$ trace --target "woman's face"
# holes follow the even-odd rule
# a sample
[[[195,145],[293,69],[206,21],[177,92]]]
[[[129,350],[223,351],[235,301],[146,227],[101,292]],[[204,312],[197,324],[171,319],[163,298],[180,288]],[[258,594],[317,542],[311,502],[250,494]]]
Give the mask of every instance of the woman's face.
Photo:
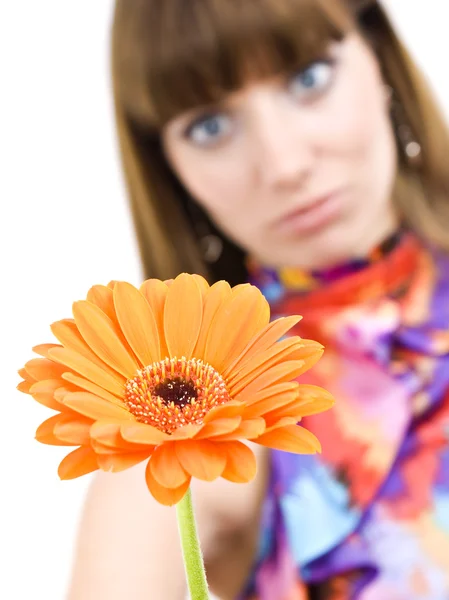
[[[389,116],[389,101],[376,58],[370,48],[357,35],[349,35],[344,41],[331,47],[326,58],[297,73],[282,77],[248,83],[246,87],[230,95],[218,106],[206,107],[172,119],[163,130],[163,143],[168,160],[181,182],[227,236],[265,265],[310,268],[329,266],[347,259],[365,255],[398,226],[390,198],[396,169],[396,147]]]

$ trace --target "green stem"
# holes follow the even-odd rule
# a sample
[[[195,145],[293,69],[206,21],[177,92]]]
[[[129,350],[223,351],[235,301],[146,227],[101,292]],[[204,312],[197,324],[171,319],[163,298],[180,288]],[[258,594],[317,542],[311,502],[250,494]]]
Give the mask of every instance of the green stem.
[[[193,508],[191,492],[190,487],[182,500],[176,505],[178,524],[180,533],[181,543],[189,591],[191,600],[210,600],[203,559],[199,541],[197,531]]]

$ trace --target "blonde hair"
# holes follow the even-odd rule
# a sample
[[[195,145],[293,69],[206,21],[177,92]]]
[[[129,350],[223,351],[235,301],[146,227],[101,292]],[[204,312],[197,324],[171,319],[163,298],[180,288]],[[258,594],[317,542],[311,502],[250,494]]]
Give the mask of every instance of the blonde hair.
[[[449,154],[449,136],[445,123],[426,82],[396,34],[382,7],[373,0],[117,0],[113,25],[112,48],[112,71],[117,129],[123,167],[145,272],[148,277],[170,278],[184,271],[202,274],[212,281],[223,278],[235,284],[245,279],[244,253],[223,236],[225,247],[222,258],[214,265],[207,265],[202,256],[191,208],[214,230],[213,224],[189,196],[169,167],[161,146],[159,132],[169,119],[190,108],[219,100],[223,95],[239,88],[244,82],[249,70],[260,77],[301,67],[321,57],[330,40],[341,40],[349,30],[357,29],[374,49],[386,82],[392,89],[405,121],[422,150],[419,165],[412,165],[398,140],[399,165],[393,193],[393,200],[405,224],[429,242],[449,250],[449,170],[446,165]]]

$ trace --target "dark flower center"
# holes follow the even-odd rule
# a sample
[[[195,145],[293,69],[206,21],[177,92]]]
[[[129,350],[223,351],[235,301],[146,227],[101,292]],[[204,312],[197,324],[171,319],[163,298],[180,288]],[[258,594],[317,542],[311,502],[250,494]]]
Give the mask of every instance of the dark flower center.
[[[162,382],[155,386],[153,394],[163,399],[164,403],[169,406],[172,403],[180,408],[184,408],[185,406],[198,398],[198,393],[191,381],[186,381],[179,377],[171,379],[167,378]]]

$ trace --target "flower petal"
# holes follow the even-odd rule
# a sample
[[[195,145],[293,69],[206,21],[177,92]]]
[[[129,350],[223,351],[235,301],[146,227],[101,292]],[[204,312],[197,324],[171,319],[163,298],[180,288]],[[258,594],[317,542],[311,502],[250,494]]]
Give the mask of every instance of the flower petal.
[[[192,476],[205,481],[212,481],[220,477],[226,465],[226,455],[220,445],[207,440],[186,440],[177,442],[175,446],[177,455],[181,465],[186,472]]]
[[[87,301],[74,302],[73,309],[73,313],[76,324],[82,336],[86,342],[98,357],[115,370],[127,378],[133,377],[136,371],[140,366],[130,354],[120,339],[113,322],[95,305]]]
[[[51,327],[53,333],[58,340],[62,343],[65,348],[72,350],[76,352],[92,363],[108,373],[114,378],[119,378],[122,376],[117,373],[117,371],[109,366],[94,353],[81,335],[74,320],[69,319],[65,319],[60,321],[53,323]]]
[[[123,424],[120,431],[123,438],[127,441],[138,444],[146,444],[156,446],[171,439],[169,435],[149,425],[142,423],[135,422],[127,424]]]
[[[50,351],[51,358],[107,390],[116,396],[123,397],[125,380],[118,374],[114,375],[95,364],[77,352],[67,348],[56,348]],[[60,365],[58,365],[63,374],[67,369]]]
[[[54,396],[57,389],[61,387],[62,383],[60,379],[54,379],[50,380],[45,380],[37,382],[31,385],[29,392],[37,402],[51,409],[60,411],[62,408],[61,404],[56,400]]]
[[[209,284],[206,279],[202,276],[197,274],[192,275],[197,283],[203,297],[205,296],[208,291],[210,287]]]
[[[268,426],[284,417],[294,417],[298,421],[304,417],[309,416],[323,412],[329,409],[334,405],[335,401],[332,395],[324,389],[317,386],[304,384],[298,385],[298,393],[295,399],[290,403],[277,407],[273,406],[267,413],[263,415],[266,421]]]
[[[308,430],[298,425],[287,425],[287,426],[274,429],[258,437],[255,442],[263,446],[292,453],[307,454],[314,454],[321,451],[321,446],[319,440]]]
[[[87,295],[87,300],[102,310],[113,322],[117,321],[114,304],[113,297],[113,292],[111,288],[106,286],[100,285],[96,285],[91,287]]]
[[[168,286],[163,282],[157,279],[149,279],[142,284],[140,291],[146,299],[153,313],[157,326],[160,345],[160,354],[162,358],[168,357],[168,351],[165,340],[164,323],[164,310],[166,297],[168,290]]]
[[[19,376],[23,378],[24,380],[28,382],[33,383],[37,380],[29,374],[26,370],[25,368],[20,368],[18,372]]]
[[[69,446],[78,445],[71,443],[65,442],[56,437],[54,433],[54,429],[57,424],[65,417],[60,413],[51,417],[42,423],[38,428],[35,435],[36,440],[42,443],[48,445],[65,446]]]
[[[224,441],[242,439],[252,440],[256,439],[265,432],[266,428],[265,420],[261,417],[258,417],[250,419],[244,420],[236,430],[228,434],[217,436],[213,441]]]
[[[232,293],[221,305],[217,311],[209,329],[204,355],[204,361],[208,363],[221,372],[238,357],[250,340],[255,335],[268,323],[270,314],[268,303],[257,288],[249,285],[244,285],[233,289]]]
[[[207,413],[203,419],[204,423],[209,423],[215,420],[220,419],[224,419],[236,417],[242,415],[245,409],[245,405],[241,402],[235,401],[230,401],[221,405],[220,405],[213,408]]]
[[[190,478],[179,462],[175,448],[175,443],[166,443],[156,448],[151,457],[149,467],[154,478],[163,488],[178,488],[187,482]]]
[[[148,459],[148,452],[124,452],[116,454],[114,453],[96,454],[99,468],[104,471],[114,473],[123,471],[133,467],[138,464]]]
[[[133,421],[133,417],[128,410],[92,394],[87,392],[76,392],[74,393],[68,393],[63,400],[63,404],[76,412],[94,420],[117,419],[124,421]]]
[[[255,355],[266,350],[273,345],[280,339],[295,325],[303,318],[299,316],[280,317],[279,318],[267,324],[247,345],[239,356],[230,364],[226,368],[223,372],[223,377],[228,378],[234,371],[239,372],[247,363]]]
[[[164,323],[165,338],[170,357],[179,357],[191,358],[197,341],[201,325],[202,315],[202,297],[200,289],[194,277],[186,274],[181,274],[174,281],[168,290],[165,304]]]
[[[63,480],[67,480],[76,478],[92,472],[98,470],[97,457],[91,448],[83,446],[75,450],[66,456],[59,465],[58,471],[59,477]]]
[[[160,355],[159,336],[156,322],[151,309],[145,298],[135,287],[128,283],[124,282],[118,282],[115,287],[113,292],[117,318],[123,333],[130,346],[144,367],[160,360]]]
[[[283,407],[298,399],[298,392],[299,384],[296,382],[284,382],[261,390],[252,395],[245,404],[244,417],[249,418],[260,416],[265,416],[265,413],[271,412]]]
[[[88,380],[71,372],[67,372],[62,375],[62,379],[81,389],[80,391],[87,391],[108,401],[123,407],[123,401],[103,388]]]
[[[23,380],[24,381],[19,382],[19,383],[16,387],[17,390],[28,394],[30,393],[30,388],[31,388],[33,384],[32,382]]]
[[[298,337],[294,336],[278,342],[263,352],[259,353],[246,363],[246,366],[242,368],[240,372],[235,373],[233,377],[228,377],[228,388],[231,394],[238,394],[249,382],[274,365],[291,360],[303,361],[303,372],[309,370],[321,357],[323,353],[323,349],[322,345],[314,342],[305,341]]]
[[[227,459],[225,469],[222,474],[223,478],[235,483],[248,483],[255,477],[257,470],[257,464],[255,456],[251,449],[245,444],[239,441],[232,441],[222,444],[225,450]]]
[[[25,364],[25,369],[30,376],[36,381],[60,378],[63,373],[67,370],[64,366],[53,361],[43,358],[35,358],[37,359],[32,359]],[[56,348],[50,352],[63,350],[61,348]]]
[[[194,438],[197,434],[202,428],[202,425],[199,425],[191,423],[179,427],[174,431],[170,435],[170,441],[189,439]]]
[[[144,452],[149,456],[153,450],[153,446],[137,444],[124,440],[121,434],[121,426],[123,425],[123,421],[101,420],[103,421],[97,421],[91,426],[90,433],[91,438],[111,450],[115,450],[129,452]]]
[[[150,463],[148,463],[145,474],[147,486],[153,497],[161,504],[168,506],[172,506],[180,501],[184,496],[189,488],[191,478],[189,477],[185,483],[178,488],[166,488],[162,486],[155,480],[150,468]]]
[[[225,281],[218,281],[210,287],[203,300],[203,314],[201,328],[193,355],[196,357],[201,359],[204,355],[207,339],[212,322],[219,308],[223,303],[231,294],[231,286]]]
[[[67,418],[58,422],[54,428],[54,433],[57,438],[63,441],[77,446],[82,445],[90,445],[90,430],[92,423],[91,419],[84,418],[76,415],[67,415]]]
[[[304,366],[304,361],[288,361],[284,363],[278,364],[259,375],[257,378],[252,381],[236,395],[234,399],[243,402],[252,397],[257,392],[266,388],[285,382],[290,382],[302,374]]]
[[[228,434],[233,432],[237,430],[242,420],[241,416],[235,416],[237,417],[218,419],[214,420],[209,423],[206,423],[195,437],[195,439],[205,439],[212,438],[216,436]]]
[[[35,346],[32,348],[33,352],[34,352],[45,358],[48,358],[48,351],[55,347],[59,347],[59,345],[57,344],[49,343],[47,344],[42,344]]]

